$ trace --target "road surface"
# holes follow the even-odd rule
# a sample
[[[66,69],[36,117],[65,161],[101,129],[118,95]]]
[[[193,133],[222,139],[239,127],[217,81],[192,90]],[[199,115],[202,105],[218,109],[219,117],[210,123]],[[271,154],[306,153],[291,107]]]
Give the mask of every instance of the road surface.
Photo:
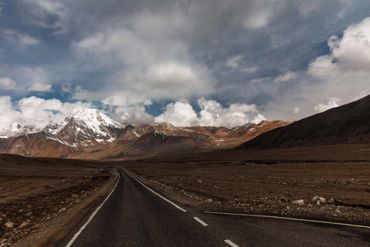
[[[184,209],[170,203],[121,171],[121,176],[116,188],[106,202],[88,224],[73,241],[69,241],[70,245],[75,247],[79,246],[83,247],[106,246],[112,247],[119,246],[161,247],[216,246],[254,246],[282,246],[286,247],[307,246],[370,246],[370,230],[354,228],[277,220],[203,214],[194,210]],[[69,239],[62,245],[66,246]]]

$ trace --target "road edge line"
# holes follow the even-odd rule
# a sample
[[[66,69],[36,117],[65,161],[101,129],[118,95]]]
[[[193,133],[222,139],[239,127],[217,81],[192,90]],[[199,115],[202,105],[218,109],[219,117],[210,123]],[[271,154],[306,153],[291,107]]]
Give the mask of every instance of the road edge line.
[[[88,219],[80,228],[74,235],[70,240],[65,246],[66,247],[71,247],[76,240],[79,236],[92,220],[105,203],[110,197],[116,189],[117,186],[120,180],[120,174],[118,173],[119,175],[118,180],[117,180],[115,185],[111,192],[110,192],[104,200],[94,211],[89,217]]]
[[[125,174],[136,181],[151,192],[167,202],[176,208],[185,213],[188,211],[186,210],[170,200],[166,198],[152,189],[148,186],[146,185],[142,182],[134,177],[133,177],[130,175],[124,170]]]
[[[326,221],[316,220],[304,219],[289,217],[278,216],[266,215],[243,214],[233,213],[223,212],[211,211],[205,211],[202,213],[208,214],[219,215],[232,216],[249,217],[258,218],[277,219],[291,221],[303,222],[310,223],[314,223],[332,225],[349,227],[366,229],[370,229],[370,226],[354,224],[337,222]]]

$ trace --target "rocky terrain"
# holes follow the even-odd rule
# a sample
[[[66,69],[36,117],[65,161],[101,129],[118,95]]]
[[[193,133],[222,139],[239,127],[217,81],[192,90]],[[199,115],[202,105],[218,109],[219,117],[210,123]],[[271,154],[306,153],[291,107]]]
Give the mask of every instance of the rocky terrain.
[[[114,181],[111,168],[103,165],[90,162],[60,160],[34,159],[5,155],[0,155],[0,246],[52,246],[67,233],[75,223],[83,217],[90,208],[104,196]]]
[[[345,163],[328,162],[310,163],[274,163],[261,161],[257,164],[250,162],[173,162],[169,163],[163,162],[153,163],[149,166],[143,162],[126,162],[125,167],[139,176],[150,185],[179,203],[207,211],[276,215],[294,217],[345,222],[351,222],[370,225],[370,166],[368,162]]]
[[[60,123],[48,126],[40,132],[25,132],[24,128],[20,126],[19,134],[13,137],[0,137],[0,153],[7,153],[35,157],[73,158],[88,159],[124,159],[136,157],[143,157],[174,153],[192,153],[231,148],[236,146],[264,132],[288,124],[281,121],[264,121],[258,124],[248,124],[229,129],[222,127],[176,127],[168,123],[148,124],[138,125],[122,124],[113,120],[98,110],[82,108],[77,110]]]

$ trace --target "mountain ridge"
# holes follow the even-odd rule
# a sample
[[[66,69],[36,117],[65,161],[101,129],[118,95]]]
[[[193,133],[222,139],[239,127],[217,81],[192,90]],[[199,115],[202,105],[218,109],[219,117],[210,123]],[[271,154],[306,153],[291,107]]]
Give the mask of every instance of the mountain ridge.
[[[357,144],[370,143],[370,95],[363,98],[339,107],[333,108],[326,111],[303,119],[292,123],[286,126],[266,132],[255,138],[240,145],[237,149],[258,148],[283,148],[307,146],[333,145],[338,144]]]
[[[0,152],[30,156],[41,156],[46,157],[94,159],[117,158],[124,158],[142,156],[151,156],[165,153],[188,152],[197,152],[229,148],[236,146],[244,141],[254,137],[262,132],[288,124],[282,121],[264,121],[258,124],[253,124],[249,123],[245,125],[232,128],[203,126],[183,127],[177,127],[169,123],[159,123],[135,125],[129,124],[122,124],[113,120],[103,113],[95,109],[78,109],[60,123],[48,126],[41,131],[33,133],[28,133],[14,137],[0,138]]]

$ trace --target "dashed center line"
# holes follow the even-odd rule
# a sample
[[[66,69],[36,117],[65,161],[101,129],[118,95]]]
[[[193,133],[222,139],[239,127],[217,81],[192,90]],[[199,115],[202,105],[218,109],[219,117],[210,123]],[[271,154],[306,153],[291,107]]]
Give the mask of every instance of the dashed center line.
[[[193,217],[194,221],[195,220],[205,227],[209,226],[208,225],[207,223],[197,217]]]
[[[228,239],[227,239],[223,241],[229,245],[229,246],[234,247],[239,247],[239,246],[230,240]]]

